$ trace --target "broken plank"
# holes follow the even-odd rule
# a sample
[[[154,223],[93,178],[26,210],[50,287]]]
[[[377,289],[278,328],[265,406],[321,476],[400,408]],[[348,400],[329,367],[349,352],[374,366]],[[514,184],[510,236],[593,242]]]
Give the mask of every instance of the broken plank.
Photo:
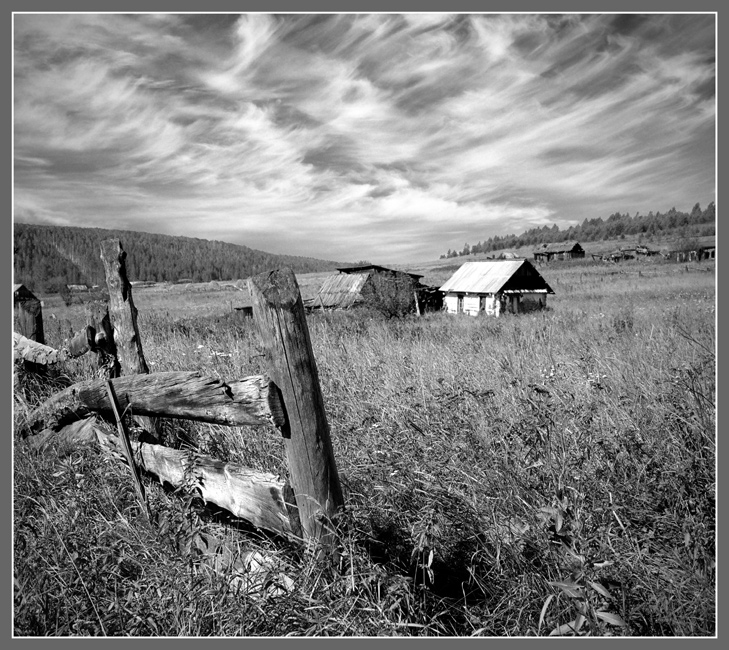
[[[135,458],[143,469],[158,476],[161,481],[169,483],[174,487],[185,485],[199,490],[202,498],[259,527],[287,536],[291,535],[293,530],[284,496],[284,482],[273,474],[255,470],[232,463],[228,463],[187,451],[172,449],[164,446],[132,442]]]
[[[21,360],[43,365],[47,365],[56,363],[65,360],[67,354],[63,351],[57,350],[51,347],[32,340],[14,331],[13,336],[13,352],[14,360]]]

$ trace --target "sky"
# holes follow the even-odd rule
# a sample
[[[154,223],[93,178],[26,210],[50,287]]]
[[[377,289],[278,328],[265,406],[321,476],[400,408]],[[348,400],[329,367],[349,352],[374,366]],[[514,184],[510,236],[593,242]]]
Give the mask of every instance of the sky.
[[[545,225],[563,228],[614,213],[684,210],[716,200],[715,14],[253,14],[15,14],[13,22],[13,194],[14,222],[122,229],[226,241],[270,252],[346,262],[404,263],[436,259],[448,250]]]

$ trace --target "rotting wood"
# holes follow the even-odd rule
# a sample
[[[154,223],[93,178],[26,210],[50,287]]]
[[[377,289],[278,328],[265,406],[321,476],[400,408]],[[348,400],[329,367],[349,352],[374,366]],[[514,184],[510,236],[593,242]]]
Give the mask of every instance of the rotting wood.
[[[73,359],[81,356],[93,349],[96,332],[94,328],[87,325],[85,328],[72,337],[66,346],[69,354]]]
[[[21,360],[42,365],[48,365],[60,362],[66,359],[67,355],[65,351],[56,349],[32,340],[14,331],[13,336],[13,352],[14,360]]]
[[[259,471],[236,464],[223,462],[207,456],[184,450],[175,450],[164,446],[130,441],[133,454],[141,469],[155,475],[161,483],[166,483],[175,488],[185,487],[197,489],[204,500],[225,509],[234,516],[245,520],[258,527],[296,540],[298,520],[296,510],[285,502],[286,483],[273,474]],[[40,452],[53,443],[75,447],[92,444],[98,444],[119,459],[128,462],[122,453],[122,441],[103,426],[94,414],[82,420],[66,426],[57,431],[47,430],[26,440],[25,444]]]
[[[182,450],[176,450],[162,446],[131,441],[132,450],[142,469],[156,475],[161,482],[170,484],[174,489],[186,485],[199,490],[202,498],[259,527],[288,537],[293,530],[284,496],[285,484],[273,474],[255,470],[231,463],[225,463],[206,456]],[[41,449],[51,442],[52,437],[54,441],[77,445],[99,442],[108,448],[121,451],[121,440],[102,429],[94,416],[65,427],[52,435],[45,431],[38,437],[43,438],[41,445],[31,437],[27,442],[36,449]]]
[[[182,372],[166,372],[143,375],[127,375],[112,380],[122,411],[131,405],[135,415],[188,419],[229,426],[252,425],[269,425],[280,428],[285,426],[286,421],[278,390],[266,376],[254,376],[227,383],[217,378],[203,375],[196,371]],[[23,435],[27,436],[46,428],[58,429],[66,423],[80,419],[92,412],[102,412],[111,417],[112,410],[105,386],[105,380],[99,379],[77,383],[56,394],[30,413],[23,428]]]
[[[328,524],[343,505],[342,492],[333,452],[320,384],[301,296],[293,271],[285,269],[260,274],[248,280],[253,307],[253,312],[266,354],[269,374],[282,393],[287,422],[283,432],[290,477],[305,539],[321,543],[323,549],[331,547],[334,539]]]
[[[86,318],[87,326],[92,327],[95,333],[91,350],[96,354],[100,377],[113,378],[121,376],[121,370],[114,341],[114,333],[109,314],[109,307],[106,301],[97,300],[86,304]]]
[[[101,442],[109,435],[100,429],[100,425],[96,415],[90,415],[82,419],[64,426],[58,431],[49,428],[41,431],[37,434],[26,439],[25,444],[38,451],[44,450],[48,445],[53,444],[60,446],[65,445],[73,448]]]
[[[160,445],[133,442],[132,445],[143,469],[156,475],[162,481],[177,487],[186,485],[198,489],[202,498],[261,528],[287,536],[293,534],[288,510],[283,496],[284,484],[276,475],[251,469],[234,463],[228,463],[187,451],[173,449]]]
[[[107,379],[121,375],[147,374],[149,370],[142,349],[142,344],[137,321],[137,310],[134,304],[131,284],[127,277],[126,264],[126,253],[123,249],[120,241],[116,239],[109,239],[101,241],[101,259],[104,266],[109,298],[108,310],[113,333],[113,343],[116,354],[112,357],[102,352],[99,357],[99,372]],[[146,430],[154,434],[157,428],[153,418],[136,416],[136,422]]]
[[[149,371],[143,352],[137,322],[137,312],[132,295],[132,288],[127,276],[126,265],[126,252],[122,249],[121,242],[116,239],[108,239],[101,242],[101,259],[104,266],[109,294],[109,312],[112,323],[117,354],[123,374],[145,374]]]
[[[14,329],[27,338],[41,344],[45,344],[41,301],[26,287],[21,284],[14,285]]]

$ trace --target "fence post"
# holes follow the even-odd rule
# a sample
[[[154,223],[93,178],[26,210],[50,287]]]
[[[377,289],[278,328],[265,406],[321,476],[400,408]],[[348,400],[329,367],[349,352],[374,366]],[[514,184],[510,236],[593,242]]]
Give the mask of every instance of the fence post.
[[[268,364],[268,375],[281,391],[287,422],[282,431],[284,437],[291,484],[293,489],[305,540],[321,543],[324,548],[331,547],[333,540],[326,523],[343,505],[342,491],[334,457],[319,379],[299,287],[293,272],[287,268],[263,273],[249,279],[248,286],[253,306],[253,312],[263,343]]]
[[[101,259],[104,266],[109,296],[109,316],[112,324],[114,344],[122,375],[148,374],[149,370],[143,352],[137,321],[137,310],[132,299],[132,288],[127,276],[126,265],[126,253],[118,239],[106,239],[101,242]],[[141,416],[135,419],[148,431],[154,433],[156,428],[153,418]]]
[[[113,325],[114,339],[121,368],[123,374],[148,374],[149,370],[144,357],[137,322],[137,311],[132,298],[132,288],[127,276],[126,265],[126,252],[122,250],[121,242],[116,239],[109,239],[101,241],[101,259],[104,266],[109,296],[109,312]]]
[[[14,288],[14,327],[15,331],[29,339],[41,344],[45,344],[41,301],[34,295],[23,285],[16,285]]]

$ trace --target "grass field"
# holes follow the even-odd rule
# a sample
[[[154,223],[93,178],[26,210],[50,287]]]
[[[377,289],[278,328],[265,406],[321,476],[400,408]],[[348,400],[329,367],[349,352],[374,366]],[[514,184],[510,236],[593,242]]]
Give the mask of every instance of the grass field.
[[[126,467],[97,450],[52,449],[41,456],[30,452],[17,437],[14,449],[14,635],[418,636],[713,636],[716,631],[715,513],[716,335],[714,264],[626,263],[620,266],[573,262],[539,268],[556,293],[545,312],[492,319],[437,314],[388,320],[368,310],[311,314],[308,321],[346,503],[340,522],[341,567],[311,558],[289,543],[234,524],[207,511],[191,495],[166,493],[150,478],[145,479],[156,523],[148,528],[140,516]],[[254,322],[240,318],[231,308],[250,303],[246,290],[201,290],[172,286],[134,291],[144,352],[152,371],[198,369],[229,380],[265,371]],[[189,446],[216,457],[284,475],[286,471],[282,441],[264,429],[167,422],[166,443]],[[200,531],[210,532],[245,550],[256,549],[271,555],[295,584],[291,592],[264,598],[231,590],[228,574],[209,570],[193,540]],[[63,383],[93,377],[93,358],[71,361],[42,383],[24,375],[16,393],[15,418]],[[83,309],[48,296],[43,298],[47,343],[56,346],[83,321]],[[438,284],[450,276],[455,259],[424,267],[424,283]],[[299,277],[304,298],[314,294],[325,275]]]

